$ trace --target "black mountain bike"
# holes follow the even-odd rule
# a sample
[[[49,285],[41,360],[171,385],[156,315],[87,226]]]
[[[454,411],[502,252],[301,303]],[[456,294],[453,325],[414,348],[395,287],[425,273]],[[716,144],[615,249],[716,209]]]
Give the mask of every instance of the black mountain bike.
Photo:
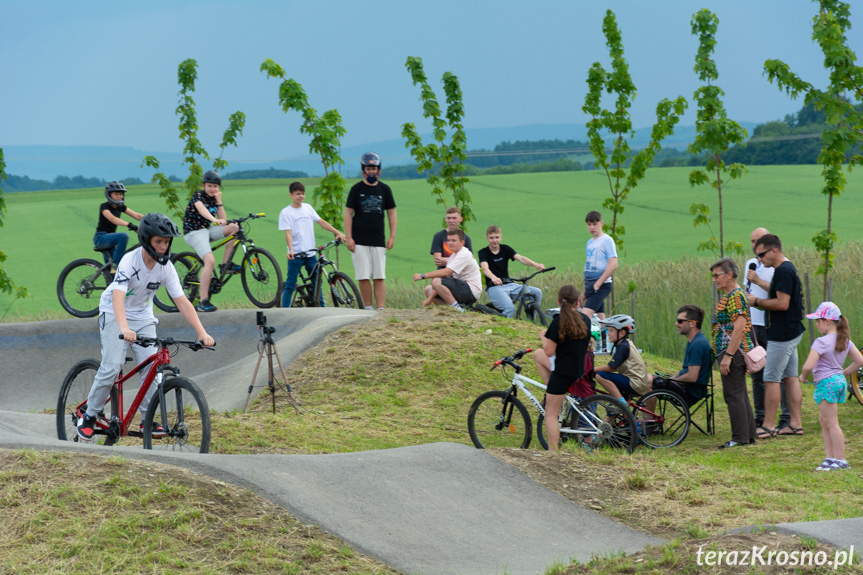
[[[522,283],[522,287],[518,293],[514,301],[516,307],[514,317],[516,319],[522,319],[522,313],[526,320],[539,324],[545,327],[548,325],[548,318],[543,312],[528,288],[528,281],[537,275],[555,270],[557,267],[550,267],[534,273],[529,276],[520,278],[509,278],[514,282]],[[503,316],[502,312],[491,303],[485,304],[475,302],[467,307],[478,312],[492,315]]]
[[[114,262],[112,257],[113,247],[103,249],[93,248],[97,252],[105,253],[108,261],[104,264],[94,259],[88,258],[77,259],[68,264],[61,272],[58,279],[56,290],[59,301],[64,310],[76,317],[82,318],[95,317],[98,313],[101,295],[107,287],[113,280],[111,269],[119,262]],[[161,310],[171,305],[171,301],[163,287],[154,295],[154,302]],[[191,264],[186,262],[175,263],[179,276],[183,278]],[[134,244],[126,253],[137,248],[141,244]]]
[[[364,309],[364,304],[357,286],[348,275],[338,270],[335,263],[327,257],[327,250],[343,243],[337,238],[323,246],[309,250],[315,252],[318,258],[311,274],[306,273],[305,268],[301,268],[291,307],[320,307],[323,299],[323,290],[328,289],[333,306]]]
[[[227,224],[234,223],[240,224],[238,232],[232,236],[226,237],[213,246],[214,252],[221,247],[226,246],[236,255],[238,248],[242,249],[243,254],[240,273],[244,290],[252,303],[259,308],[271,308],[279,302],[283,286],[281,270],[274,256],[265,249],[256,247],[253,241],[248,235],[249,220],[265,217],[264,213],[250,214],[246,217],[228,220]],[[172,261],[177,269],[182,287],[186,296],[193,305],[197,303],[200,290],[200,275],[203,269],[203,260],[194,252],[183,252],[172,256]],[[218,266],[211,280],[210,287],[210,296],[217,294],[236,272]],[[178,310],[167,295],[153,301],[163,311],[174,312]]]

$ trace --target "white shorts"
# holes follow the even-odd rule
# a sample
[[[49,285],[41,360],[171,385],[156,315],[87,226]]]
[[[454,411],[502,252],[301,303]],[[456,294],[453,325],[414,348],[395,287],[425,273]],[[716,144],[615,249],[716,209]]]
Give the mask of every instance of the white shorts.
[[[185,242],[202,258],[206,255],[212,252],[210,245],[211,242],[223,239],[225,237],[222,225],[215,225],[208,228],[198,230],[194,230],[184,235]]]
[[[351,253],[356,278],[358,281],[363,280],[372,280],[385,279],[386,247],[355,245],[355,251]]]

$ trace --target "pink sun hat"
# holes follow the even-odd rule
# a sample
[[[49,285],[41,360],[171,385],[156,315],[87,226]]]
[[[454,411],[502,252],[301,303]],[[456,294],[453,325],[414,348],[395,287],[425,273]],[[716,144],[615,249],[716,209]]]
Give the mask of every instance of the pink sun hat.
[[[839,320],[841,313],[837,305],[829,301],[827,302],[822,302],[818,307],[814,313],[808,314],[806,315],[807,319],[814,319]]]

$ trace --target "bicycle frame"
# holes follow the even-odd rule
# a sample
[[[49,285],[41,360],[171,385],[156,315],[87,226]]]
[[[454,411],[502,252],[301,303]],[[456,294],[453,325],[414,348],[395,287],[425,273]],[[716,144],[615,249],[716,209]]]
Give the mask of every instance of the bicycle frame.
[[[130,436],[141,437],[139,432],[129,431],[132,421],[146,394],[156,379],[156,375],[168,370],[177,375],[179,370],[170,366],[170,353],[168,347],[160,347],[155,354],[146,359],[124,376],[122,370],[113,384],[118,387],[118,411],[121,418],[119,422],[118,437]],[[152,365],[130,406],[129,411],[124,414],[123,384],[134,375],[139,373],[152,363]],[[105,425],[97,418],[96,425],[104,432],[108,432],[115,423],[113,418],[109,425]],[[164,398],[160,398],[160,403],[162,410],[162,422],[167,420]],[[78,412],[86,400],[77,406]],[[159,384],[159,392],[161,392],[161,384]]]
[[[591,412],[586,412],[581,409],[576,399],[567,394],[564,397],[570,409],[579,414],[579,420],[583,420],[587,422],[591,429],[583,429],[561,428],[559,432],[574,435],[588,435],[593,436],[600,432],[593,419],[598,419],[595,415],[588,417]],[[513,388],[517,388],[522,391],[525,395],[538,410],[543,417],[547,417],[545,410],[540,401],[531,393],[526,384],[535,386],[543,390],[547,389],[546,385],[526,377],[518,373],[514,373],[512,380],[512,386],[510,391],[514,392]]]

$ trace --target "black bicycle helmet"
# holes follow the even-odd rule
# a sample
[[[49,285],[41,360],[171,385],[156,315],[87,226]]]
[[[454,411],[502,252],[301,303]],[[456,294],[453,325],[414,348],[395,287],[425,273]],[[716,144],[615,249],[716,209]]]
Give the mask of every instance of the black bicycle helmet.
[[[599,321],[601,324],[613,327],[619,330],[626,328],[630,334],[636,330],[635,321],[631,316],[623,314],[618,314]]]
[[[376,167],[381,168],[381,160],[379,155],[373,152],[367,152],[362,155],[361,160],[361,170],[367,167]]]
[[[165,254],[158,254],[153,248],[151,244],[152,237],[157,236],[173,238],[181,235],[179,229],[166,215],[159,213],[148,213],[141,219],[138,229],[138,235],[139,241],[145,251],[161,265],[166,265],[170,260],[171,255],[170,251],[172,240],[169,241],[169,248]]]
[[[213,170],[208,170],[203,175],[203,184],[209,183],[214,184],[221,185],[221,177],[219,173]]]
[[[124,201],[117,202],[112,198],[111,198],[110,194],[115,192],[119,192],[123,193],[125,199],[126,188],[123,183],[118,181],[112,181],[105,185],[105,196],[110,204],[117,207],[122,209],[124,206]]]

